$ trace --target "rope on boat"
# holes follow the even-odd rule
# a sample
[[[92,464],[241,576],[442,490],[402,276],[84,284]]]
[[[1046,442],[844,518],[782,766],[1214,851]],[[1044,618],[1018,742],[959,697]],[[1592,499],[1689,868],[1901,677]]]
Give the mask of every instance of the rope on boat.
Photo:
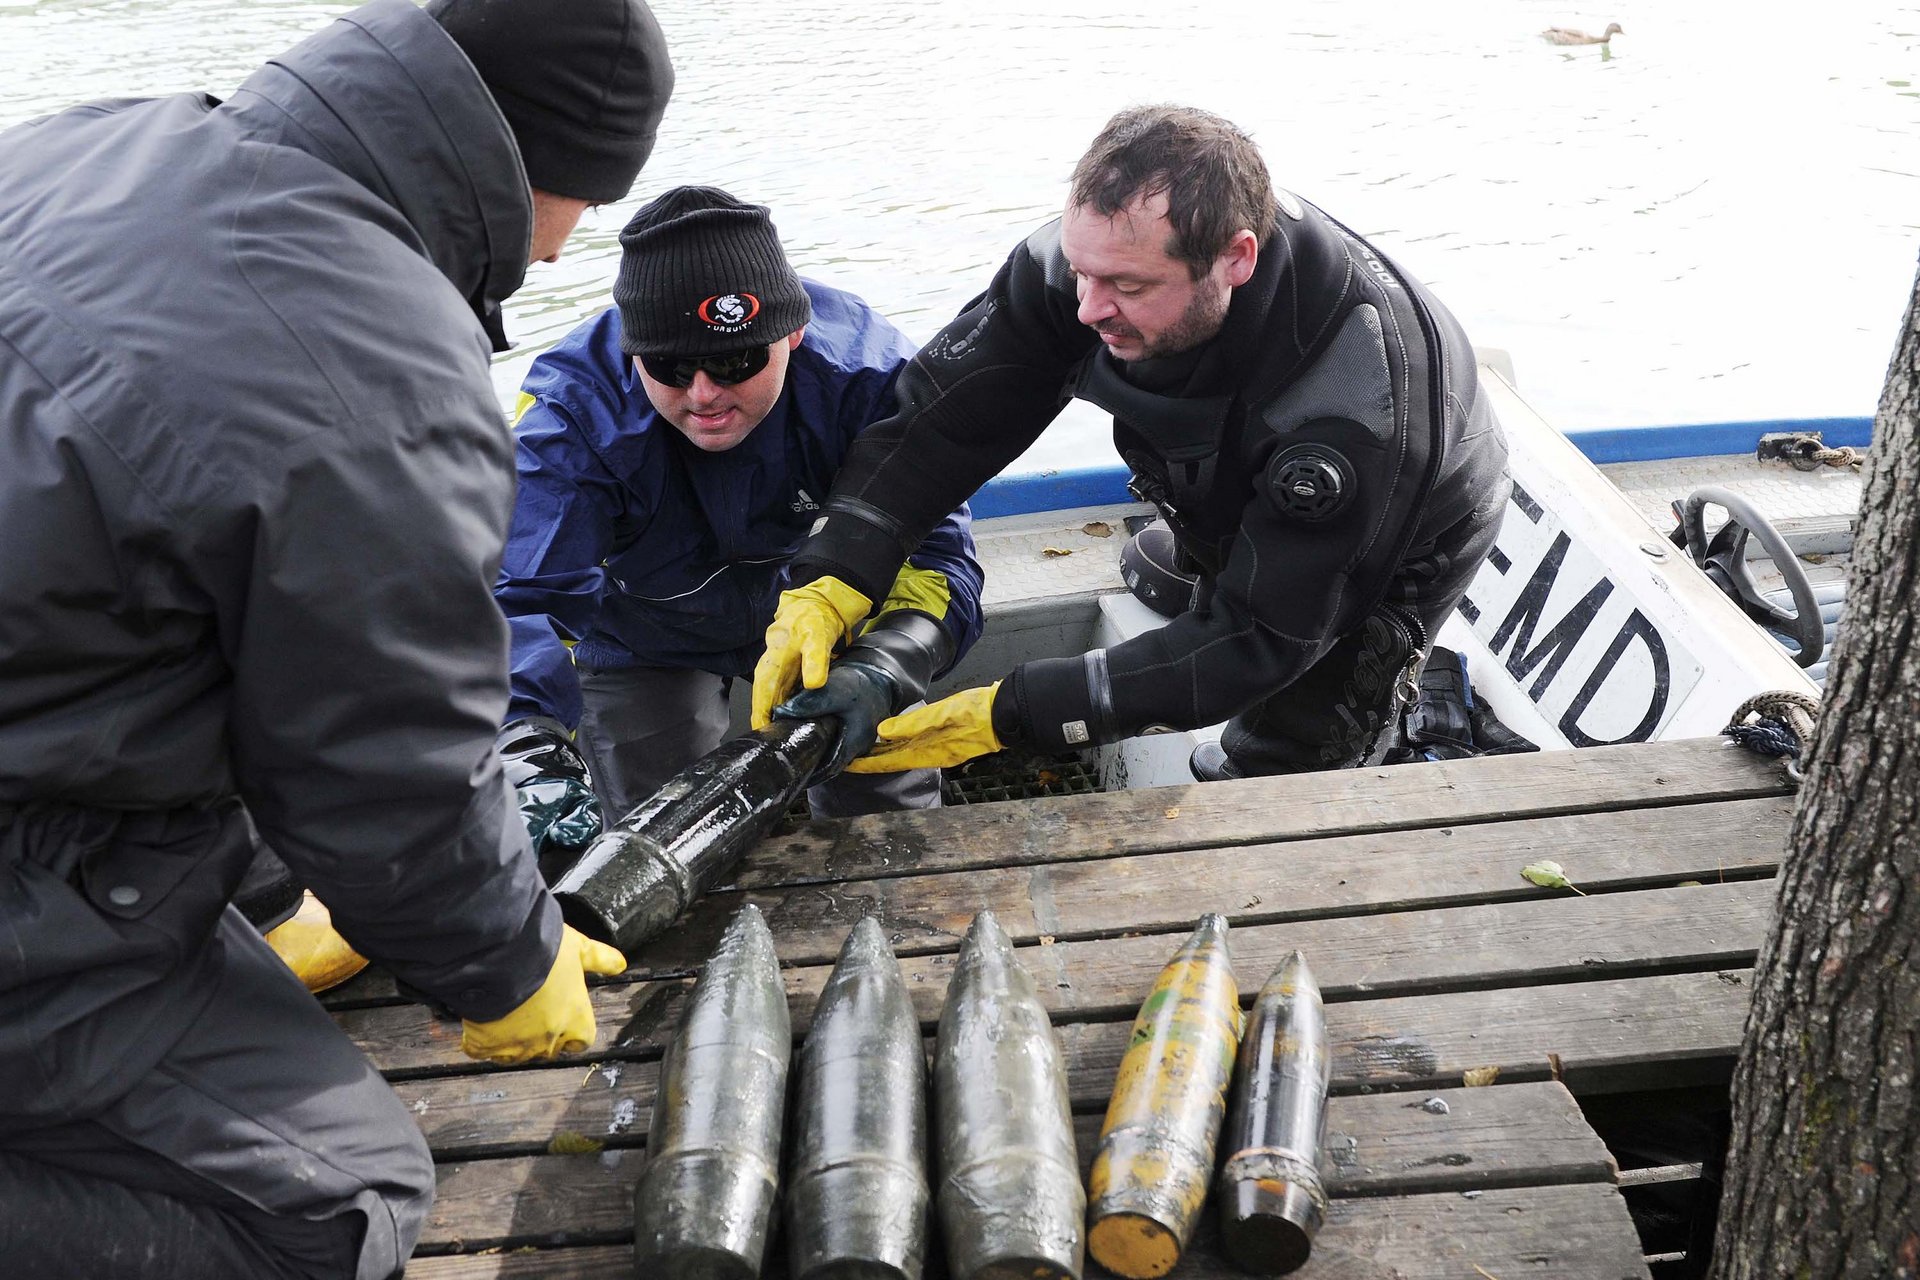
[[[1824,465],[1859,471],[1865,459],[1865,452],[1850,446],[1828,446],[1824,444],[1819,431],[1763,434],[1756,454],[1762,462],[1776,459],[1789,463],[1796,471],[1811,472]]]
[[[1804,746],[1811,741],[1819,708],[1818,700],[1797,692],[1778,690],[1755,695],[1742,703],[1723,732],[1736,743],[1766,756],[1786,759],[1786,773],[1797,785],[1802,778],[1801,760]]]
[[[1864,454],[1850,446],[1827,447],[1821,446],[1810,451],[1806,456],[1814,464],[1849,468],[1855,470],[1860,469],[1864,460]]]

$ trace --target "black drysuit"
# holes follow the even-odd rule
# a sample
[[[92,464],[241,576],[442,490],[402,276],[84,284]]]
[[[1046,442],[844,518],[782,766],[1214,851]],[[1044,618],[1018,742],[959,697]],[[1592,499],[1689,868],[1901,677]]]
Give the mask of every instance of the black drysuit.
[[[1492,545],[1508,490],[1505,441],[1479,388],[1472,349],[1456,321],[1422,285],[1317,208],[1288,196],[1251,279],[1234,290],[1222,332],[1196,352],[1128,365],[1114,360],[1076,316],[1076,292],[1054,221],[1018,246],[992,283],[911,362],[898,384],[899,412],[867,430],[838,475],[825,520],[796,559],[796,578],[832,575],[878,599],[903,555],[941,514],[1017,458],[1074,395],[1114,412],[1114,440],[1140,494],[1159,505],[1201,583],[1192,608],[1163,628],[1076,658],[1030,661],[1012,672],[995,699],[994,725],[1003,742],[1057,749],[1116,740],[1156,727],[1192,729],[1233,717],[1222,743],[1245,772],[1279,772],[1361,763],[1390,714],[1408,662],[1425,648]]]
[[[507,626],[490,594],[513,498],[512,443],[489,381],[490,330],[526,268],[533,210],[512,134],[476,70],[437,23],[407,0],[374,0],[258,70],[226,103],[198,94],[85,105],[0,133],[0,824],[0,1273],[148,1275],[389,1275],[406,1259],[431,1201],[433,1170],[417,1125],[375,1071],[227,901],[253,854],[246,814],[361,951],[468,1019],[502,1018],[544,982],[562,935],[492,744],[507,702]]]

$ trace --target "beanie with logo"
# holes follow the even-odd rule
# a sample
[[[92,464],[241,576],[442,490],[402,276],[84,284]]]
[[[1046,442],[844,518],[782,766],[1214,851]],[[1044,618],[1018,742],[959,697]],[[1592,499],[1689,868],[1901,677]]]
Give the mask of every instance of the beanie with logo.
[[[742,202],[714,187],[686,186],[672,189],[640,209],[621,232],[622,258],[612,294],[621,316],[623,350],[628,354],[658,356],[718,355],[772,343],[803,327],[811,319],[811,304],[799,278],[787,260],[767,207]]]

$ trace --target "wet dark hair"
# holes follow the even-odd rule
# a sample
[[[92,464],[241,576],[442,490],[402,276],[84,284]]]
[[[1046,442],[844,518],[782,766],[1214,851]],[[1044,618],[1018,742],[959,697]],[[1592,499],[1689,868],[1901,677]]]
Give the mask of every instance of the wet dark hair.
[[[1133,201],[1165,193],[1173,236],[1166,252],[1187,264],[1194,279],[1202,277],[1240,229],[1250,230],[1262,244],[1272,234],[1277,216],[1271,180],[1258,148],[1244,132],[1225,119],[1195,108],[1167,105],[1127,108],[1111,118],[1077,164],[1071,178],[1070,202],[1111,218]]]

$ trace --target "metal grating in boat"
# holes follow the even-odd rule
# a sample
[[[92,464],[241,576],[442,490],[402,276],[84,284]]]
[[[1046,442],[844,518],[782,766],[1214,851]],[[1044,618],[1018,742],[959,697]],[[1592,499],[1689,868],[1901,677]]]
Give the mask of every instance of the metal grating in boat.
[[[1046,797],[1096,793],[1101,790],[1096,756],[1090,752],[1061,757],[1044,757],[1003,751],[942,772],[942,804],[947,807]],[[772,834],[787,834],[811,816],[805,795],[800,796],[782,818]]]
[[[975,760],[943,773],[942,802],[949,806],[1100,792],[1098,771],[1091,752],[1059,757],[1040,757],[1004,752]]]

